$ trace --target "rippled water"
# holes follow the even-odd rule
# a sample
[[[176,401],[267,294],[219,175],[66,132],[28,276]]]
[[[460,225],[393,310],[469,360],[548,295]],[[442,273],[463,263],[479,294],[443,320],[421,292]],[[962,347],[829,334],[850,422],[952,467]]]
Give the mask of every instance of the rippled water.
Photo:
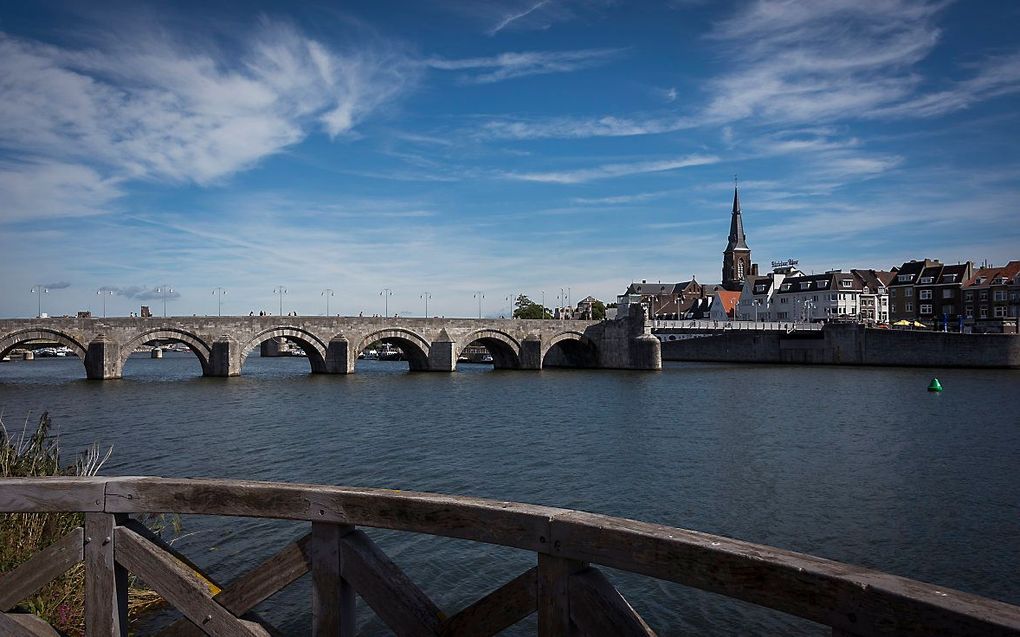
[[[49,409],[69,452],[94,441],[115,446],[106,474],[224,477],[382,487],[472,495],[589,510],[716,533],[872,567],[1020,604],[1020,377],[1017,371],[998,371],[671,364],[661,373],[593,371],[496,372],[485,366],[465,365],[455,374],[407,373],[406,363],[362,361],[352,376],[311,376],[305,359],[249,359],[240,378],[202,378],[199,363],[191,354],[169,354],[163,359],[131,358],[121,381],[87,382],[79,360],[51,359],[0,364],[0,408],[9,429]],[[534,564],[534,554],[462,541],[370,530],[391,557],[446,611],[453,612]],[[613,572],[610,577],[659,634],[828,634],[817,625],[681,586]],[[188,516],[181,550],[227,582],[308,530],[300,523]],[[304,579],[265,604],[259,611],[289,634],[307,634],[310,592]],[[387,633],[359,600],[361,632]],[[926,393],[927,381],[937,373],[946,389],[940,396]],[[533,632],[533,618],[514,633]]]

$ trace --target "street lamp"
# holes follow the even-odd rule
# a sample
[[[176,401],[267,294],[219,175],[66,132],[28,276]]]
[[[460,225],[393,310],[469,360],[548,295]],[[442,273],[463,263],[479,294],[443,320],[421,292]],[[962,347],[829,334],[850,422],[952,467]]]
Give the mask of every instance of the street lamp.
[[[478,318],[481,319],[482,317],[482,301],[484,298],[484,293],[481,291],[477,291],[473,294],[473,298],[477,298],[478,302]]]
[[[110,296],[114,294],[113,290],[102,287],[97,290],[97,295],[100,295],[102,297],[103,305],[103,317],[106,318],[107,316],[107,296]]]
[[[545,319],[546,310],[545,301],[545,292],[543,289],[541,292],[542,306],[541,319]]]
[[[38,308],[37,317],[42,318],[41,305],[41,298],[42,294],[50,292],[47,288],[39,284],[37,284],[31,289],[31,293],[37,294],[38,300]]]
[[[431,298],[431,293],[425,290],[419,297],[424,300],[425,307],[424,310],[424,315],[427,319],[429,315],[428,310],[428,302]]]
[[[321,296],[325,297],[326,305],[326,316],[329,317],[330,315],[329,303],[330,297],[334,296],[334,292],[331,288],[326,288],[321,292]]]
[[[283,316],[283,298],[287,291],[283,286],[279,286],[273,289],[273,293],[279,295],[279,316]]]
[[[217,296],[218,300],[218,316],[222,316],[222,296],[227,292],[223,287],[217,287],[212,290],[212,294]]]
[[[560,288],[560,295],[556,298],[558,298],[559,311],[560,315],[560,320],[563,320],[565,315],[564,309],[566,302],[566,294],[563,288]]]
[[[509,302],[510,314],[510,318],[513,319],[514,317],[514,307],[516,299],[515,292],[511,291],[510,295],[505,298]]]
[[[384,288],[379,294],[384,297],[384,317],[388,317],[388,298],[393,295],[392,290],[388,288]]]
[[[163,317],[166,318],[167,314],[166,308],[166,304],[167,296],[174,293],[173,289],[167,285],[164,285],[159,287],[155,288],[155,292],[161,295],[162,299],[163,311]]]

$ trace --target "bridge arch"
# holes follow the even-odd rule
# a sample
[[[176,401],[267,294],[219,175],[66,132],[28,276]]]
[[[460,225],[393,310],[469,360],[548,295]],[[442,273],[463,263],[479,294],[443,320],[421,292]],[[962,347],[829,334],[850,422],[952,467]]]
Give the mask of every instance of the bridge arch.
[[[0,338],[0,358],[19,345],[35,341],[43,341],[58,342],[74,351],[83,362],[87,352],[87,347],[71,335],[65,333],[55,329],[45,328],[33,328],[15,331]]]
[[[175,328],[154,328],[138,334],[125,343],[121,345],[120,354],[119,369],[123,369],[129,357],[138,346],[154,341],[167,341],[185,344],[199,359],[204,375],[208,375],[210,370],[211,347],[200,337],[188,331]]]
[[[462,338],[455,353],[458,358],[471,343],[479,342],[487,349],[493,360],[493,364],[496,369],[520,369],[520,342],[516,339],[503,331],[494,329],[479,329]]]
[[[411,371],[429,370],[428,360],[431,347],[430,342],[420,335],[410,330],[401,328],[392,328],[377,330],[365,335],[352,352],[355,359],[371,344],[377,342],[384,342],[400,348],[407,357]]]
[[[542,355],[542,367],[570,367],[593,368],[598,366],[598,350],[594,343],[582,333],[575,331],[565,331],[555,335],[543,342]]]
[[[326,373],[326,367],[325,359],[327,347],[319,337],[303,329],[292,326],[281,326],[262,331],[249,339],[240,352],[238,363],[238,371],[242,368],[247,358],[253,350],[264,342],[273,338],[284,337],[296,343],[306,354],[313,373]]]

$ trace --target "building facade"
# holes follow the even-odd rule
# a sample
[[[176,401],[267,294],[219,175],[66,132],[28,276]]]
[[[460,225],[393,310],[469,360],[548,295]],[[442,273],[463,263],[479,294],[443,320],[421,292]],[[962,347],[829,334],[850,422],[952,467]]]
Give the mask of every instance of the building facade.
[[[936,260],[926,259],[907,262],[897,269],[895,278],[889,283],[890,305],[890,319],[893,323],[904,320],[920,322],[929,327],[939,327],[958,330],[965,313],[963,291],[964,283],[972,278],[973,266],[971,262],[947,265]]]
[[[746,276],[757,275],[757,266],[751,262],[751,251],[747,244],[743,226],[742,215],[738,189],[735,186],[731,218],[730,229],[727,246],[723,254],[722,277],[722,287],[729,291],[742,291]]]
[[[1000,332],[1016,333],[1017,321],[1020,316],[1020,261],[1011,261],[1003,267],[984,267],[976,269],[962,287],[964,320],[965,325],[975,332]]]

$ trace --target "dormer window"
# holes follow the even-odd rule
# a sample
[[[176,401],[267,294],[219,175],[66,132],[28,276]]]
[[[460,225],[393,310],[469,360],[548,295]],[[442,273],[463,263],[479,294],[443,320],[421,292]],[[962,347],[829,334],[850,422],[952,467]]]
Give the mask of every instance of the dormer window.
[[[792,284],[788,283],[785,283],[781,285],[781,291],[788,291],[791,287]]]
[[[810,289],[811,283],[812,282],[801,282],[800,284],[800,288],[801,290],[805,290]]]
[[[951,283],[956,282],[957,276],[956,274],[947,274],[944,278],[944,282]]]
[[[819,281],[817,282],[818,288],[826,288],[828,285],[828,281]]]
[[[841,286],[844,288],[851,288],[852,286],[852,280],[848,279],[843,279],[845,280],[841,280]]]
[[[922,277],[920,278],[918,283],[921,284],[930,284],[934,281],[934,277],[926,276],[928,277]]]
[[[901,274],[897,276],[897,281],[902,282],[908,282],[912,280],[914,275],[910,274]]]

